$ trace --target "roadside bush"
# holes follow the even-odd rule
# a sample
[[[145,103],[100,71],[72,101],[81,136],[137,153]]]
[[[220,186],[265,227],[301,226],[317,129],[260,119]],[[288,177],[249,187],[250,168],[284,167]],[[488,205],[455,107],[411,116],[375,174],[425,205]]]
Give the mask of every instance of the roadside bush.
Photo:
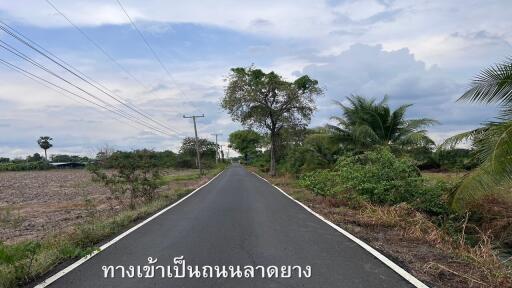
[[[448,195],[451,191],[455,189],[457,183],[440,180],[433,181],[423,181],[423,186],[421,190],[417,193],[413,202],[411,203],[413,207],[418,210],[423,211],[429,214],[437,215],[441,215],[450,212],[448,201]]]
[[[315,194],[323,196],[344,196],[356,193],[372,203],[385,204],[397,204],[405,202],[422,211],[432,214],[441,214],[448,211],[445,195],[450,186],[441,181],[433,183],[428,183],[422,178],[420,173],[412,161],[406,158],[397,158],[387,149],[381,148],[374,151],[370,151],[360,155],[343,156],[338,161],[334,169],[330,170],[320,170],[304,174],[299,181],[302,186],[311,190]]]
[[[88,166],[89,170],[94,174],[96,180],[104,184],[110,191],[113,197],[121,202],[125,195],[129,195],[129,207],[135,209],[136,200],[140,199],[151,200],[155,197],[156,190],[160,185],[161,181],[160,168],[155,158],[155,154],[150,151],[144,150],[130,152],[114,152],[106,161],[104,165],[113,169],[113,172],[102,171],[98,165],[92,165]]]
[[[422,187],[422,179],[419,171],[411,161],[405,158],[400,159],[395,157],[389,150],[383,149],[367,152],[363,154],[354,156],[344,156],[336,163],[335,171],[345,189],[355,190],[372,202],[384,204],[395,204],[412,200],[416,194]]]
[[[340,187],[340,183],[338,183],[339,177],[336,173],[327,169],[322,170],[318,170],[304,174],[298,181],[299,185],[312,191],[314,194],[326,197],[327,196],[333,196],[339,192]]]

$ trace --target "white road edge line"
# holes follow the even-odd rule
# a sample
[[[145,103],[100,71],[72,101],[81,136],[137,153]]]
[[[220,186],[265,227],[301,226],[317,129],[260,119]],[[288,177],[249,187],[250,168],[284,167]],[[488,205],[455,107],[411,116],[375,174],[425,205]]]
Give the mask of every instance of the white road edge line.
[[[201,189],[215,179],[224,172],[224,170],[220,172],[207,182],[176,202],[165,208],[133,227],[119,235],[110,241],[106,243],[93,252],[89,254],[78,260],[69,266],[60,271],[33,287],[35,288],[42,288],[47,286],[71,271],[91,258],[100,252],[104,250],[121,239],[142,226],[175,206]]]
[[[271,185],[286,196],[301,206],[309,212],[320,219],[345,236],[356,243],[360,246],[378,259],[405,279],[413,285],[418,288],[429,288],[429,287],[399,266],[393,262],[388,258],[364,242],[358,238],[336,225],[323,217],[304,204],[293,198],[285,192],[280,188],[276,186],[271,183],[266,179],[256,173],[251,171],[255,175],[265,181]]]

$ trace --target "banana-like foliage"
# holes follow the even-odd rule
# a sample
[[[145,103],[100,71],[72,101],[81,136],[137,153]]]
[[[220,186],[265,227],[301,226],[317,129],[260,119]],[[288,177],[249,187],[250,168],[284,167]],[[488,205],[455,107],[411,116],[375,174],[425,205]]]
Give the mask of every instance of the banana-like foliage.
[[[330,119],[336,120],[337,125],[327,125],[327,127],[338,141],[347,147],[356,150],[364,150],[376,146],[388,146],[398,149],[406,149],[415,147],[428,146],[434,145],[434,141],[427,136],[426,132],[423,128],[437,123],[437,121],[428,118],[416,119],[405,119],[405,115],[411,104],[402,105],[392,112],[387,103],[387,97],[385,97],[379,102],[375,99],[369,99],[362,96],[354,95],[347,98],[350,105],[345,105],[340,102],[335,103],[342,109],[342,117],[334,116]]]
[[[475,149],[475,156],[481,165],[465,177],[459,188],[454,192],[452,204],[457,208],[463,208],[465,203],[473,200],[483,194],[497,191],[506,184],[512,183],[512,59],[510,58],[503,62],[484,70],[472,80],[471,88],[460,97],[458,101],[477,102],[488,104],[495,103],[499,105],[501,112],[496,121],[487,123],[482,127],[450,137],[443,143],[442,147],[453,147],[464,141],[470,141]]]

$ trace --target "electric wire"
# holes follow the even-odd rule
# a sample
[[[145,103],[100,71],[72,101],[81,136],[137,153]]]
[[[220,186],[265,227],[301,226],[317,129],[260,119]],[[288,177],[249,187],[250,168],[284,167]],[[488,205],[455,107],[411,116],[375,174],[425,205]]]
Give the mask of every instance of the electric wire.
[[[46,72],[72,86],[107,106],[112,107],[107,109],[108,110],[122,116],[127,119],[135,122],[148,128],[172,137],[176,135],[171,134],[152,125],[134,116],[123,111],[93,94],[87,91],[52,71],[18,50],[7,43],[1,40],[0,47],[8,51],[13,54],[37,67]],[[83,97],[80,98],[84,99]],[[76,95],[76,93],[73,94]]]
[[[111,94],[107,92],[103,89],[99,87],[86,78],[78,74],[82,72],[77,73],[51,57],[46,53],[40,49],[39,49],[14,33],[2,25],[3,21],[0,25],[0,29],[14,38],[25,45],[32,49],[41,55],[67,71],[76,77],[80,79],[88,84],[92,86],[104,94],[113,99],[117,102],[138,114],[151,121],[156,123],[161,126],[170,131],[177,134],[182,134],[173,128],[167,126],[160,123],[148,116],[127,104]],[[79,69],[73,68],[77,71]]]
[[[131,24],[152,54],[153,56],[167,75],[172,81],[176,83],[176,82],[170,71],[168,69],[158,55],[144,35],[137,26],[133,20],[130,16],[125,8],[120,1],[121,0],[116,0],[116,1],[123,12]],[[184,96],[186,94],[178,87],[180,86],[176,85],[177,90]]]
[[[25,70],[19,67],[0,58],[0,62],[3,66],[24,76],[28,78],[42,86],[54,91],[67,98],[81,105],[85,104],[84,103],[75,98],[68,95],[62,91],[47,84],[43,81],[30,74]],[[138,127],[125,120],[122,119],[111,114],[107,114],[113,117],[112,118],[121,122],[136,129],[141,129]],[[100,111],[105,112],[102,106]],[[59,88],[60,89],[64,88]]]
[[[28,71],[5,60],[0,58],[0,63],[7,67],[15,70],[31,79],[36,79],[44,83],[46,83],[56,88],[66,92],[85,101],[98,107],[113,113],[130,121],[135,122],[140,125],[152,130],[154,131],[156,130],[148,126],[141,122],[132,119],[123,114],[95,102],[76,93],[54,83],[46,79]],[[156,131],[167,136],[175,136],[162,131]],[[131,125],[131,123],[130,126],[135,127]]]

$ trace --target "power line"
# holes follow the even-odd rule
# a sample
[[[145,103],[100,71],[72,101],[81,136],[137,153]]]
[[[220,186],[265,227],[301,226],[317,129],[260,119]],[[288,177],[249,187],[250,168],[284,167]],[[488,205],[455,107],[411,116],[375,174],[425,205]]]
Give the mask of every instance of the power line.
[[[30,72],[22,68],[0,58],[0,63],[10,68],[15,70],[31,79],[37,79],[54,87],[77,97],[89,103],[113,113],[126,119],[130,121],[135,122],[140,125],[152,130],[158,132],[167,136],[175,136],[162,131],[158,130],[146,125],[145,123],[134,120],[123,114],[97,103],[78,94],[41,77]]]
[[[144,123],[149,127],[154,129],[158,129],[158,131],[164,131],[146,122],[141,119],[130,114],[118,108],[98,97],[85,90],[57,74],[31,58],[25,54],[21,52],[4,41],[0,40],[0,43],[3,43],[4,45],[0,44],[0,48],[1,47],[24,60],[39,68],[57,78],[63,81],[90,96],[115,110],[119,113],[125,115],[126,117],[130,117],[138,120]]]
[[[104,90],[90,82],[94,81],[69,64],[66,63],[56,56],[56,58],[60,60],[64,63],[71,67],[71,69],[65,66],[49,56],[45,53],[32,45],[23,39],[22,39],[1,25],[0,24],[0,29],[7,33],[19,41],[40,54],[51,61],[64,69],[83,81],[92,86],[124,106],[129,108],[129,109],[146,118],[153,122],[157,122],[156,121],[120,100],[108,93]],[[180,131],[173,131],[173,129],[162,124],[159,125],[162,126],[171,131],[180,135]],[[27,39],[27,40],[35,43],[35,45],[39,45],[33,41],[32,41],[25,36],[13,29],[16,33]],[[5,23],[1,22],[2,24],[6,25]],[[41,47],[44,51],[45,49]],[[82,76],[77,74],[82,74]],[[72,71],[72,69],[76,71]]]
[[[173,82],[177,82],[178,81],[175,81],[172,75],[158,55],[150,44],[147,40],[144,35],[140,30],[132,19],[129,15],[124,7],[120,1],[121,0],[116,0],[121,9],[128,19],[132,26],[136,31],[145,44],[151,52],[154,57],[160,65],[167,75]],[[182,92],[177,83],[176,83],[176,87],[181,94],[184,95],[186,94]]]
[[[84,103],[74,98],[51,86],[46,84],[46,83],[50,81],[42,80],[35,78],[38,76],[31,76],[34,75],[30,73],[19,67],[4,60],[0,59],[0,64],[1,64],[9,69],[18,73],[49,89],[50,89],[71,100],[82,105],[84,104]],[[111,117],[117,120],[134,128],[138,129],[141,127],[137,127],[133,125],[129,122],[117,117]],[[64,88],[60,88],[58,89],[62,89]],[[100,111],[104,112],[103,110]],[[102,109],[104,109],[103,106]]]
[[[75,24],[60,10],[49,0],[46,0],[47,3],[80,33],[84,37],[91,43],[102,53],[112,62],[118,66],[121,70],[129,76],[135,81],[143,87],[143,88],[148,89],[143,83],[130,72],[120,63],[115,59],[98,43],[94,40],[78,26]]]
[[[116,107],[93,94],[76,85],[73,83],[57,74],[18,50],[1,40],[0,42],[6,44],[4,45],[0,44],[0,47],[8,51],[22,59],[30,63],[40,69],[59,79],[72,86],[93,98],[107,106],[112,108],[107,109],[110,111],[123,116],[123,117],[143,125],[148,128],[152,129],[161,133],[172,137],[173,135],[138,118]]]
[[[51,61],[81,80],[92,86],[101,92],[134,112],[174,133],[179,134],[182,133],[173,128],[167,126],[155,120],[149,116],[141,112],[137,109],[127,104],[111,94],[106,92],[106,91],[91,82],[94,81],[69,64],[62,62],[71,67],[71,69],[51,57],[46,53],[35,47],[28,42],[9,30],[2,25],[7,25],[1,21],[0,29],[2,30],[17,40]],[[13,29],[16,33],[27,39],[29,41],[34,42],[27,38],[29,37],[24,36]],[[54,57],[56,58],[62,61],[59,57]],[[39,47],[41,46],[36,43]],[[40,47],[45,50],[47,49]]]

